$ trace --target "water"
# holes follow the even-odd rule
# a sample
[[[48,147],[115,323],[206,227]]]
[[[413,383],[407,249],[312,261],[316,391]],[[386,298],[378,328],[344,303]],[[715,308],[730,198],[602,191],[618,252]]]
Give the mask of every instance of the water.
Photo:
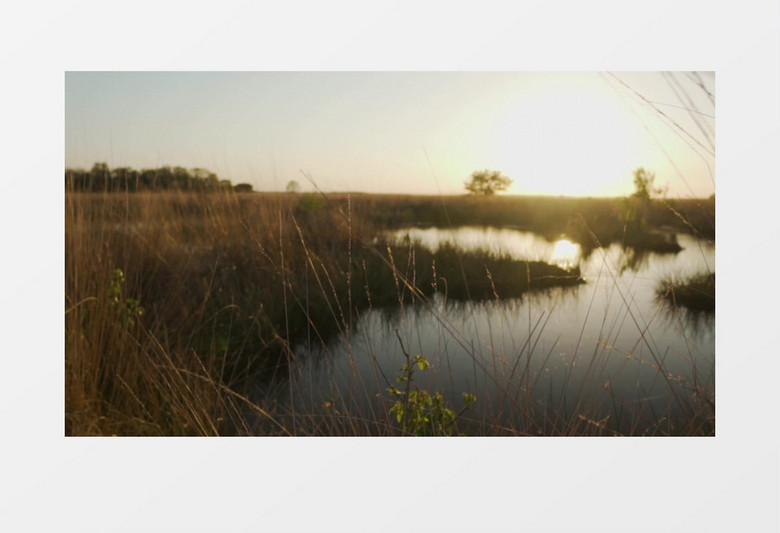
[[[407,354],[422,354],[431,362],[431,370],[414,374],[414,384],[429,391],[440,391],[453,406],[462,406],[461,393],[476,393],[479,401],[469,410],[473,417],[499,419],[512,424],[518,409],[530,402],[539,409],[558,413],[586,405],[593,416],[616,410],[641,414],[640,419],[658,417],[691,402],[690,388],[697,385],[714,391],[714,318],[674,313],[655,299],[658,280],[715,271],[714,245],[682,234],[677,236],[683,251],[675,254],[636,253],[614,245],[582,257],[578,247],[568,242],[549,242],[532,233],[506,229],[468,227],[452,230],[414,228],[394,233],[395,240],[411,239],[432,249],[447,241],[466,249],[480,249],[509,254],[519,259],[541,260],[567,267],[579,262],[585,285],[527,293],[521,298],[480,302],[454,302],[437,293],[429,302],[362,311],[349,336],[335,337],[325,347],[302,344],[295,349],[299,360],[304,362],[300,379],[309,407],[345,400],[365,404],[370,409],[387,409],[386,387],[394,384]],[[642,425],[629,415],[619,428],[633,433]]]
[[[392,238],[399,242],[411,240],[434,250],[446,243],[455,245],[465,250],[482,250],[498,255],[507,254],[518,259],[547,262],[565,267],[571,267],[579,260],[581,252],[578,246],[565,239],[554,242],[548,241],[531,232],[505,228],[466,226],[455,229],[421,228],[404,229],[389,233]]]

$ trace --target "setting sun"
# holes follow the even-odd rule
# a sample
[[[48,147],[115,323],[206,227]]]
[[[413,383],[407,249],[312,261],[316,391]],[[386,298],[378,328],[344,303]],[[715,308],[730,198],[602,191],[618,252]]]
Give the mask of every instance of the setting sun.
[[[518,177],[511,192],[525,194],[548,194],[608,196],[625,192],[626,177],[640,158],[640,144],[642,140],[625,106],[611,94],[609,87],[591,84],[561,83],[553,84],[547,81],[522,96],[507,112],[494,138],[496,164],[509,175]]]

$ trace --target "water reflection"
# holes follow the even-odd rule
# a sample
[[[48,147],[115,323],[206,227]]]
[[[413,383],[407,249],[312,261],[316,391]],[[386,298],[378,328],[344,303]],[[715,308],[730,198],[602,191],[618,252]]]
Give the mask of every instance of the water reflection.
[[[336,337],[319,347],[299,345],[295,355],[304,363],[301,375],[307,393],[319,398],[320,405],[331,401],[334,391],[350,391],[350,400],[366,402],[367,409],[387,412],[383,394],[406,360],[401,343],[412,354],[422,354],[431,362],[432,370],[414,378],[421,387],[442,392],[447,399],[457,405],[463,392],[477,393],[474,420],[504,418],[510,428],[519,409],[532,405],[557,412],[573,408],[569,403],[573,398],[580,407],[588,405],[591,413],[633,412],[632,416],[610,423],[621,431],[636,434],[646,430],[635,424],[659,420],[655,413],[670,413],[690,398],[690,383],[714,390],[714,318],[669,310],[657,301],[655,291],[658,281],[670,275],[688,276],[714,267],[714,246],[684,235],[677,236],[683,250],[675,254],[641,253],[614,245],[583,257],[580,248],[565,238],[552,243],[528,232],[494,228],[424,229],[414,228],[394,233],[396,239],[410,239],[435,249],[444,242],[524,259],[580,266],[586,285],[526,293],[518,298],[476,302],[447,300],[440,294],[403,306],[363,311],[350,335]],[[661,366],[666,377],[658,375]]]
[[[398,230],[390,233],[390,237],[397,242],[404,242],[408,240],[418,243],[434,251],[444,244],[454,245],[466,251],[484,251],[498,256],[507,255],[515,259],[524,260],[549,262],[554,255],[556,243],[548,241],[534,233],[507,228],[479,227],[465,226],[451,229],[429,228],[410,228]]]
[[[476,227],[465,226],[451,229],[429,228],[410,228],[398,230],[390,233],[391,239],[399,243],[415,242],[435,251],[444,245],[453,245],[465,251],[483,251],[497,256],[506,255],[518,260],[541,261],[567,269],[571,269],[592,258],[608,253],[617,257],[615,264],[619,273],[627,271],[638,272],[646,267],[651,256],[672,255],[679,252],[661,254],[631,247],[623,247],[615,243],[606,249],[598,248],[590,250],[584,255],[581,246],[564,237],[556,241],[549,241],[535,233],[508,228]],[[691,247],[691,239],[684,236],[677,236],[679,240]],[[695,246],[703,246],[713,249],[712,243],[696,243]]]
[[[666,325],[671,328],[677,328],[687,334],[694,340],[698,341],[705,337],[711,336],[714,342],[715,320],[715,313],[710,311],[694,310],[681,306],[676,306],[667,300],[658,298],[658,303],[662,313]]]
[[[567,239],[561,239],[554,244],[553,251],[549,262],[566,269],[571,269],[578,265],[581,255],[581,250],[579,245],[573,243]]]

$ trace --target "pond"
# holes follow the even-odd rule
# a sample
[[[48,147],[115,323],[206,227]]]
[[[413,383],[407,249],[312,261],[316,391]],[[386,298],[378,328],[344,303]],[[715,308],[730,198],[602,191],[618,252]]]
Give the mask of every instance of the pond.
[[[424,354],[431,367],[412,376],[415,387],[441,392],[446,401],[456,407],[462,406],[462,393],[474,393],[478,400],[462,419],[479,431],[481,421],[518,427],[518,418],[531,407],[543,414],[540,429],[576,412],[587,412],[588,423],[599,424],[598,417],[613,417],[608,424],[616,432],[635,434],[653,433],[653,424],[690,407],[692,389],[715,390],[715,317],[674,312],[657,300],[655,292],[660,279],[677,279],[715,269],[715,245],[684,234],[676,235],[682,251],[672,254],[642,253],[616,245],[596,249],[584,258],[578,246],[564,239],[552,243],[534,234],[512,229],[465,227],[452,230],[411,228],[392,233],[391,237],[400,242],[412,241],[434,249],[446,241],[466,250],[480,249],[521,259],[540,260],[570,268],[578,264],[585,285],[528,292],[520,298],[465,302],[450,300],[440,292],[428,300],[387,309],[363,310],[349,336],[337,336],[324,345],[304,341],[294,350],[301,364],[299,398],[292,399],[313,408],[345,401],[363,403],[368,410],[388,408],[387,388],[398,385],[396,378],[408,355]]]

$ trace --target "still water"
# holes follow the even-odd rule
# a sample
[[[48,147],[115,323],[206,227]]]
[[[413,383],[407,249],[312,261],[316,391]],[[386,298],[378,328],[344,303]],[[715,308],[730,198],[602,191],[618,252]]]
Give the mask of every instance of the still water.
[[[343,400],[373,404],[383,397],[407,359],[404,353],[425,355],[432,369],[414,374],[414,384],[428,390],[441,392],[452,405],[460,406],[462,392],[476,393],[479,401],[473,406],[474,416],[510,418],[519,401],[530,401],[559,410],[567,403],[582,403],[610,410],[618,403],[626,409],[641,402],[649,411],[668,412],[674,394],[685,394],[685,387],[675,384],[692,383],[715,390],[715,318],[671,311],[654,297],[658,281],[715,271],[715,245],[683,234],[676,236],[683,250],[675,254],[638,253],[613,245],[582,257],[578,246],[564,240],[552,243],[532,233],[508,229],[466,227],[453,230],[411,228],[394,233],[392,238],[434,248],[447,241],[465,249],[481,249],[522,259],[541,260],[567,268],[579,264],[585,285],[527,293],[521,298],[474,302],[452,301],[438,293],[426,303],[415,302],[393,308],[365,310],[357,319],[350,335],[332,338],[325,346],[302,342],[295,351],[303,366],[300,378],[308,406]]]

